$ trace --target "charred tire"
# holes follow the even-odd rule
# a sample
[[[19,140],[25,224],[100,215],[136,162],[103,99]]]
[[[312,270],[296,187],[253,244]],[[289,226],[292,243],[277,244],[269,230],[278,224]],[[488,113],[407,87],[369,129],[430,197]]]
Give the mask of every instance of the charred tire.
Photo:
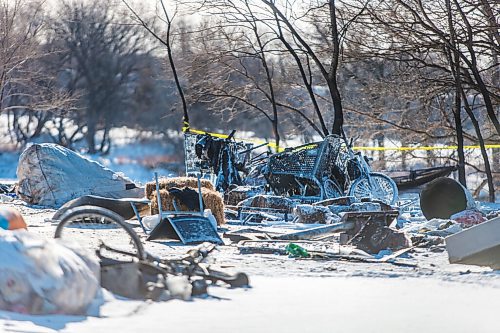
[[[64,239],[65,230],[69,229],[73,223],[89,224],[89,226],[96,225],[113,224],[127,233],[130,238],[132,245],[136,249],[138,259],[145,259],[145,251],[142,243],[138,235],[133,231],[131,227],[127,225],[122,217],[114,212],[105,208],[94,206],[82,206],[70,209],[62,215],[56,229],[54,238],[60,238]]]

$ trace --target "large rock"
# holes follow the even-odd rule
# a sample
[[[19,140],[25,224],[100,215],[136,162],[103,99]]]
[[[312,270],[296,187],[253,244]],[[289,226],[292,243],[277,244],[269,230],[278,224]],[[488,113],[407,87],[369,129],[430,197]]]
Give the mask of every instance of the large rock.
[[[53,239],[44,239],[24,231],[14,231],[0,230],[0,309],[11,311],[34,314],[62,313],[67,314],[85,314],[87,309],[100,287],[99,281],[100,271],[99,264],[96,258],[64,245]]]
[[[21,154],[17,170],[18,183],[17,192],[18,196],[27,203],[53,207],[58,207],[70,200],[86,195],[94,195],[113,198],[143,197],[143,190],[138,188],[132,181],[117,173],[68,149],[58,145],[44,143],[46,144],[36,144],[29,147]]]

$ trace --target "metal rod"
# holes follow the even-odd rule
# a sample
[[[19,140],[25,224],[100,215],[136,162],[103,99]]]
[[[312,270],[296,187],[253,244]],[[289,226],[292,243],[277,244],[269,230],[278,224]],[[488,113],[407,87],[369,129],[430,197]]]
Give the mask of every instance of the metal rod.
[[[174,207],[175,212],[176,211],[180,211],[179,207],[177,206],[176,199],[175,197],[172,197],[172,203]]]
[[[149,234],[149,233],[145,227],[142,221],[142,219],[135,205],[135,203],[131,202],[130,203],[135,214],[145,234]]]
[[[203,204],[202,193],[201,186],[200,173],[197,174],[198,190],[199,201],[200,213],[203,214],[204,212]]]
[[[273,237],[274,239],[289,240],[297,240],[312,239],[321,236],[350,230],[354,228],[354,222],[346,222],[344,223],[340,223],[309,229],[302,231],[291,233]]]
[[[154,173],[155,177],[156,185],[157,199],[159,215],[160,222],[161,224],[162,216],[162,207],[161,202],[160,191],[158,177],[158,173],[156,172]]]
[[[243,154],[254,150],[261,147],[265,146],[269,144],[270,143],[266,142],[262,144],[261,144],[245,150],[238,153],[239,154]]]
[[[233,137],[236,132],[236,130],[232,130],[231,132],[226,139],[226,141],[231,141],[229,140],[233,139]]]

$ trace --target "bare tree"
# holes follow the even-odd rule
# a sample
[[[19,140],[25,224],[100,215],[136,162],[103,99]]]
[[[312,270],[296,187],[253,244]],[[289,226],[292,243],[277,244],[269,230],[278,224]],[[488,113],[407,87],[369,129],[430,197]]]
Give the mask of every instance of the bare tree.
[[[315,129],[319,127],[322,137],[331,133],[342,134],[344,115],[339,87],[338,78],[342,40],[342,35],[350,22],[343,22],[342,26],[337,19],[337,6],[335,1],[314,1],[300,5],[294,4],[290,1],[247,1],[241,0],[225,1],[209,0],[203,2],[202,9],[223,18],[217,23],[220,25],[240,28],[246,24],[252,23],[254,28],[249,27],[255,32],[256,28],[271,43],[266,43],[266,53],[272,54],[274,58],[289,58],[300,80],[300,84],[305,90],[310,100],[310,109],[314,111],[314,117],[319,124]],[[324,117],[333,108],[333,119],[330,131]],[[318,89],[324,87],[328,93],[328,100],[318,95]],[[299,110],[310,120],[305,111],[291,105],[290,111],[295,112]],[[321,38],[316,38],[319,25],[322,33]],[[258,39],[254,39],[253,43],[258,50],[259,44]]]
[[[178,94],[182,104],[183,116],[183,128],[188,129],[189,127],[189,115],[187,103],[183,88],[180,81],[180,76],[177,71],[176,62],[174,57],[172,44],[173,24],[175,17],[177,13],[176,9],[172,15],[165,5],[164,1],[160,0],[157,4],[156,14],[156,18],[160,20],[164,25],[165,33],[157,32],[162,30],[156,26],[156,21],[149,22],[138,13],[127,1],[123,0],[122,1],[128,9],[133,15],[136,20],[154,39],[162,44],[166,49],[168,62],[173,75]]]
[[[116,19],[117,12],[112,10],[109,4],[96,1],[89,3],[78,2],[70,3],[62,3],[58,17],[54,18],[53,28],[55,35],[53,43],[60,48],[61,60],[61,74],[65,75],[66,90],[71,91],[81,90],[82,94],[81,114],[74,118],[80,127],[85,128],[85,138],[90,153],[100,152],[105,153],[109,151],[110,145],[109,131],[112,126],[114,117],[129,106],[134,74],[139,70],[137,58],[141,52],[145,52],[142,43],[142,37],[134,25]],[[101,142],[96,142],[96,134],[98,130],[102,130]]]
[[[498,88],[492,84],[491,73],[496,72],[491,61],[498,46],[490,42],[495,39],[484,33],[492,30],[487,14],[479,4],[456,0],[429,3],[418,0],[406,1],[395,0],[371,2],[359,23],[360,31],[367,27],[372,29],[364,39],[351,39],[351,43],[358,43],[365,56],[398,62],[402,67],[413,70],[413,78],[435,90],[427,96],[443,96],[455,100],[444,109],[441,109],[444,123],[448,122],[446,109],[451,110],[455,121],[448,126],[454,130],[458,147],[458,156],[460,169],[460,180],[465,183],[463,143],[464,136],[480,145],[489,186],[490,200],[494,200],[494,185],[492,179],[492,173],[484,146],[488,136],[488,126],[481,125],[482,119],[488,118],[494,130],[490,137],[498,135],[498,121],[494,109]],[[473,133],[465,133],[461,116],[463,110],[472,123]],[[477,119],[476,112],[483,110],[484,116]],[[360,0],[358,7],[365,6]],[[472,98],[476,104],[470,104]]]
[[[45,60],[51,56],[50,52],[40,43],[43,37],[45,20],[43,10],[43,2],[29,2],[21,0],[10,1],[0,1],[0,54],[0,113],[8,117],[8,124],[12,140],[18,144],[22,144],[35,137],[39,136],[45,128],[46,123],[59,108],[65,107],[71,103],[71,98],[57,88],[57,75],[46,66]]]

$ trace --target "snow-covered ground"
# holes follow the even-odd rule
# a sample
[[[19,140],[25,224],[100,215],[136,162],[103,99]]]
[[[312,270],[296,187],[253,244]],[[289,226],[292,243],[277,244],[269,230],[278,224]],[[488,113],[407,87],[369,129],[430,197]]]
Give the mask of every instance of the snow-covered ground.
[[[500,289],[480,285],[441,281],[437,279],[396,278],[374,279],[363,277],[335,278],[307,277],[267,277],[255,276],[252,280],[252,288],[245,290],[229,290],[222,288],[213,288],[212,293],[215,297],[187,302],[176,300],[164,303],[148,303],[133,301],[112,300],[102,307],[100,317],[59,316],[27,316],[0,312],[0,329],[5,332],[123,332],[236,332],[240,333],[267,332],[402,332],[409,333],[434,332],[475,333],[498,332],[498,310],[500,306]]]
[[[250,275],[251,289],[227,289],[223,287],[210,287],[210,297],[187,302],[178,300],[156,303],[117,299],[105,291],[104,301],[91,307],[88,316],[73,316],[55,315],[33,316],[0,311],[0,331],[9,332],[139,332],[196,332],[203,330],[210,332],[331,332],[498,332],[497,315],[500,304],[500,272],[482,267],[449,264],[443,245],[417,249],[398,260],[398,264],[384,263],[369,263],[346,261],[297,259],[275,254],[241,254],[236,245],[220,246],[213,256],[213,267],[230,271],[242,271]],[[44,220],[53,216],[54,210],[28,206],[17,200],[12,203],[26,218],[30,231],[46,237],[53,237],[55,225]],[[161,257],[179,257],[191,248],[175,241],[145,241],[146,236],[136,224],[135,228],[149,252]],[[319,244],[303,243],[303,247],[311,247],[325,251],[339,251],[338,244],[332,241]],[[302,226],[283,225],[254,227],[269,232]],[[248,227],[225,225],[220,231],[226,232]],[[83,231],[80,240],[85,240]]]

